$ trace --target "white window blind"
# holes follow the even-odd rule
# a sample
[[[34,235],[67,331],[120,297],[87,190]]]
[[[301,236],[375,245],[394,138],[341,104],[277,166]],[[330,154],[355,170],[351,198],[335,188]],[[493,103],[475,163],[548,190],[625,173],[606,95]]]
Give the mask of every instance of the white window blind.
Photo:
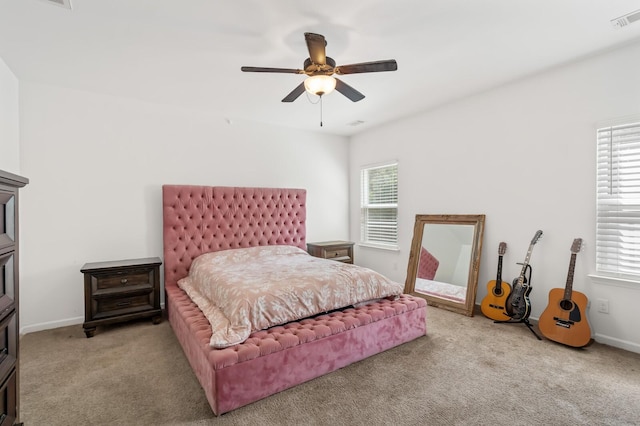
[[[398,209],[398,167],[397,163],[362,168],[361,173],[361,243],[396,248],[397,248]]]
[[[604,275],[623,278],[640,279],[640,122],[597,129],[597,218],[596,241],[596,272]]]

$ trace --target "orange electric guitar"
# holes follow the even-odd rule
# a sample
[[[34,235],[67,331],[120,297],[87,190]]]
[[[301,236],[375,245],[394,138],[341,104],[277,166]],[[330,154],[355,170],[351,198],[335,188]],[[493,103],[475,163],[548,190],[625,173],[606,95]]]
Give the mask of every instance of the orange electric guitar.
[[[586,314],[588,299],[584,294],[577,291],[572,291],[576,255],[581,250],[582,239],[578,238],[573,241],[571,248],[571,257],[566,285],[564,290],[560,288],[551,289],[549,293],[549,304],[540,317],[538,325],[541,333],[548,339],[573,347],[583,347],[589,344],[591,340],[591,331]]]
[[[497,275],[496,279],[488,282],[487,287],[487,294],[481,302],[481,312],[487,317],[494,320],[500,321],[508,319],[508,316],[505,309],[506,304],[506,300],[511,292],[511,286],[507,283],[502,281],[501,275],[502,271],[502,263],[503,255],[505,254],[507,245],[504,241],[499,244],[498,255],[499,255],[498,260]]]

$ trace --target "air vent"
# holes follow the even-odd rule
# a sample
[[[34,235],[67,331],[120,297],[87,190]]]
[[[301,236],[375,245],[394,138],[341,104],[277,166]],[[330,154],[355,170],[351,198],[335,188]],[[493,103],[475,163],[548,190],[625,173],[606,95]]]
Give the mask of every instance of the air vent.
[[[72,9],[71,0],[43,0],[46,1],[48,3],[63,7],[71,10]]]
[[[361,120],[358,120],[348,123],[349,126],[354,126],[354,127],[365,123],[365,122]]]
[[[635,22],[640,21],[640,10],[635,11],[610,21],[612,25],[616,28],[621,28]]]

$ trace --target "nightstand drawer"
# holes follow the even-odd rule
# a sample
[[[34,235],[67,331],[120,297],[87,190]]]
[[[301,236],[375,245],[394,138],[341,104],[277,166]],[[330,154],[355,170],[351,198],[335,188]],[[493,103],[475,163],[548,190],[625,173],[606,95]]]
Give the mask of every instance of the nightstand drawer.
[[[347,248],[338,248],[340,249],[326,250],[325,251],[325,258],[329,259],[346,258],[350,259],[350,250]]]
[[[139,270],[120,271],[106,275],[98,274],[92,275],[92,286],[94,292],[101,290],[145,284],[152,288],[153,271],[153,267]]]
[[[126,297],[108,298],[95,299],[95,304],[96,308],[94,318],[102,316],[102,314],[117,314],[120,312],[124,312],[128,313],[135,312],[139,310],[149,309],[153,309],[153,297],[150,288],[148,294],[130,296]]]
[[[328,242],[308,243],[307,246],[307,250],[309,254],[316,257],[323,258],[350,264],[354,263],[353,248],[354,243],[346,241],[326,241]]]

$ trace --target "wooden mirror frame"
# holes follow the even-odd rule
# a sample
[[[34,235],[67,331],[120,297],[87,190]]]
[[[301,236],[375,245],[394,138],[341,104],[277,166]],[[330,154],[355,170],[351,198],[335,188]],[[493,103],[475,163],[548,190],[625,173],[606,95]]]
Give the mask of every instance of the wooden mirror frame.
[[[426,299],[428,304],[437,307],[464,314],[468,316],[473,316],[476,296],[484,230],[485,215],[416,215],[412,244],[408,264],[407,275],[404,292]],[[415,291],[415,284],[418,271],[419,261],[422,245],[424,228],[426,224],[473,225],[474,229],[469,269],[466,295],[464,303]]]

